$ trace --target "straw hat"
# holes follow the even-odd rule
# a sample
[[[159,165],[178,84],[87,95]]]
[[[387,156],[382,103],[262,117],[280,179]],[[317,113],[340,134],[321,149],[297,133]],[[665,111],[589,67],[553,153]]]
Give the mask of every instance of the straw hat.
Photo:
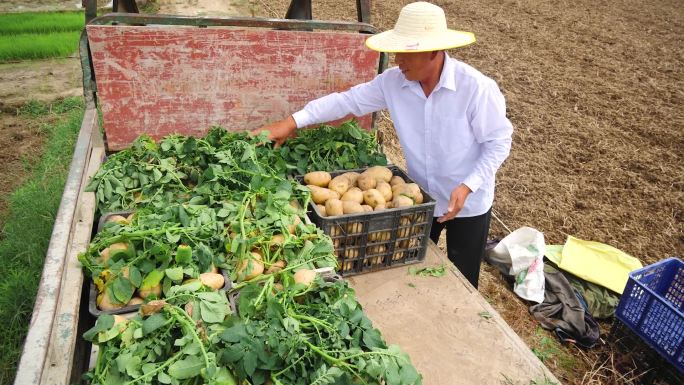
[[[445,13],[439,6],[425,2],[414,2],[403,7],[396,23],[394,29],[372,36],[366,40],[366,46],[372,50],[384,52],[422,52],[439,50],[465,46],[475,42],[475,37],[473,33],[447,29]]]

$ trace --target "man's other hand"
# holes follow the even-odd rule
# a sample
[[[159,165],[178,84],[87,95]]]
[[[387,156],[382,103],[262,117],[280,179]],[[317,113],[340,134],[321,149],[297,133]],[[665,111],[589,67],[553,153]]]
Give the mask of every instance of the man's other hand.
[[[469,194],[472,192],[470,188],[464,184],[461,184],[452,190],[451,194],[447,213],[442,216],[438,219],[439,224],[440,223],[453,219],[461,210],[464,206],[466,200]]]
[[[297,127],[294,117],[290,116],[287,118],[250,131],[250,135],[254,136],[259,134],[264,131],[269,131],[268,138],[276,143],[276,148],[283,144],[286,139],[295,136]]]

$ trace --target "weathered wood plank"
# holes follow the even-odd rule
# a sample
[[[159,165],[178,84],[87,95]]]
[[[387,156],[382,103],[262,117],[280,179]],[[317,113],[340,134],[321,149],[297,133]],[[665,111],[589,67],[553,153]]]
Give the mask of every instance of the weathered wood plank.
[[[47,360],[41,378],[41,384],[48,385],[65,385],[70,383],[75,347],[80,337],[77,333],[79,321],[79,309],[83,279],[82,267],[77,258],[79,253],[85,250],[89,244],[94,218],[96,206],[96,201],[94,193],[81,191],[72,229],[71,243],[68,251],[65,270],[62,280],[59,302],[51,335]],[[96,147],[92,150],[87,170],[82,181],[83,188],[91,176],[95,174],[99,168],[105,155],[104,147]]]
[[[117,150],[124,148],[143,132],[157,138],[173,133],[203,135],[211,126],[219,125],[232,130],[251,129],[281,118],[303,107],[308,101],[332,92],[341,91],[373,78],[378,70],[379,54],[364,47],[366,35],[355,33],[286,31],[258,29],[194,28],[164,28],[152,26],[111,26],[89,25],[87,29],[97,83],[98,95],[102,109],[108,149]],[[371,114],[359,120],[364,127],[370,128]]]
[[[409,354],[415,366],[424,377],[423,383],[427,385],[501,384],[505,376],[517,383],[527,383],[545,378],[559,383],[528,347],[501,317],[472,286],[435,245],[429,241],[428,252],[425,262],[410,267],[419,267],[447,264],[450,273],[443,277],[418,277],[407,274],[407,266],[352,277],[348,279],[356,291],[357,295],[367,314],[389,343],[398,345]]]

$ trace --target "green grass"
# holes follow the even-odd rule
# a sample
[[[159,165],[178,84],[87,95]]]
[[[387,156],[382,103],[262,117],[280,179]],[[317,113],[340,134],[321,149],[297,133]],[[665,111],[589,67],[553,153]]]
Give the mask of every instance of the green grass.
[[[55,217],[61,198],[83,112],[83,104],[80,98],[71,98],[52,105],[39,108],[40,104],[34,102],[22,112],[28,118],[43,119],[45,114],[63,114],[63,118],[56,123],[45,125],[47,139],[41,159],[32,167],[27,181],[9,197],[9,208],[4,227],[0,234],[0,313],[4,316],[2,333],[0,339],[0,384],[9,384],[13,381],[32,313],[34,302]]]
[[[78,11],[74,12],[37,12],[15,13],[0,14],[0,35],[11,35],[31,33],[73,32],[79,32],[84,26],[84,15],[83,11]]]
[[[40,59],[54,57],[66,57],[77,51],[80,36],[80,32],[57,32],[59,33],[38,34],[0,35],[0,62],[31,59]]]
[[[535,346],[531,347],[532,352],[543,362],[548,365],[551,361],[555,366],[560,367],[566,370],[573,370],[577,364],[576,359],[570,354],[565,351],[560,343],[551,333],[544,331],[541,327],[537,327],[535,334],[539,338]]]

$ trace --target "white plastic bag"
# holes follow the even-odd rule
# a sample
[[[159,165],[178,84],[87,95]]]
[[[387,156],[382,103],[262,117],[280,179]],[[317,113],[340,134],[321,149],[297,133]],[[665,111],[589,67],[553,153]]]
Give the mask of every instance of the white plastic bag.
[[[499,242],[489,253],[489,258],[501,264],[510,266],[509,275],[515,276],[514,292],[519,296],[524,299],[538,303],[542,303],[544,299],[545,285],[543,257],[545,252],[545,243],[543,234],[537,230],[529,227],[522,227],[511,233]]]

